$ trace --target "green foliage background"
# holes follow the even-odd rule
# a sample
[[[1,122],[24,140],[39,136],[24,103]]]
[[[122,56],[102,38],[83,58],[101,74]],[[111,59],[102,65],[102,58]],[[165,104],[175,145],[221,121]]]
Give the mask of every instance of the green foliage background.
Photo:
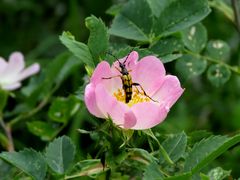
[[[205,17],[192,18],[197,34],[194,40],[189,42],[190,25],[183,23],[176,27],[166,24],[165,17],[175,16],[180,17],[185,13],[174,9],[178,4],[166,10],[162,17],[158,17],[158,9],[154,9],[154,4],[144,11],[143,18],[136,17],[136,13],[146,6],[140,5],[135,11],[131,9],[131,1],[119,15],[119,11],[126,1],[119,1],[73,0],[69,1],[59,0],[44,0],[37,2],[29,0],[0,1],[0,56],[7,58],[10,53],[16,50],[23,52],[26,57],[27,63],[40,62],[42,69],[41,73],[28,81],[24,81],[24,86],[21,90],[15,91],[16,97],[10,96],[5,111],[6,122],[11,121],[13,135],[16,150],[21,150],[27,147],[36,150],[24,150],[20,152],[23,156],[29,151],[33,151],[33,157],[43,158],[37,151],[43,151],[48,142],[61,135],[69,135],[76,147],[76,158],[83,161],[75,168],[86,167],[100,164],[100,160],[88,161],[92,156],[100,159],[106,148],[98,152],[96,142],[102,140],[99,133],[88,133],[105,122],[96,118],[89,114],[83,102],[83,93],[87,80],[87,74],[91,74],[94,66],[105,57],[104,50],[109,49],[120,58],[131,50],[128,45],[138,48],[140,55],[155,53],[164,60],[167,72],[178,76],[185,90],[184,94],[172,109],[167,119],[153,130],[167,152],[172,148],[171,143],[175,144],[176,139],[163,141],[170,134],[179,134],[178,139],[181,143],[174,153],[168,155],[175,161],[184,156],[181,148],[186,147],[187,139],[190,146],[199,141],[195,148],[201,147],[205,143],[210,146],[213,139],[219,144],[211,148],[222,147],[227,147],[226,142],[231,142],[235,140],[217,136],[204,141],[199,140],[212,134],[231,135],[236,134],[240,128],[240,71],[239,67],[240,59],[240,34],[233,22],[233,12],[229,11],[230,1],[217,0],[208,1],[212,10],[203,9],[203,11],[209,11]],[[228,170],[232,169],[231,176],[235,178],[240,177],[239,167],[240,157],[240,146],[232,147],[209,165],[211,167],[221,166],[224,173],[229,174]],[[154,172],[160,176],[154,160],[150,159],[150,164],[145,172],[145,178]],[[61,176],[69,167],[69,162],[65,162],[62,167],[56,167],[48,163],[52,170]],[[75,154],[75,149],[67,137],[63,136],[64,138],[55,140],[54,145],[59,146],[60,141],[66,141],[71,154]],[[110,41],[107,35],[98,39],[91,32],[104,33],[106,30],[103,25],[110,27]],[[0,174],[9,171],[13,174],[17,174],[15,169],[13,170],[1,161],[0,166]],[[189,170],[197,171],[199,167],[188,156],[186,160]],[[136,33],[136,29],[125,22],[122,17],[133,20],[143,33]],[[46,150],[46,157],[55,158],[50,154],[55,152],[54,146],[49,145]],[[0,130],[1,152],[7,144]],[[213,44],[219,43],[223,44],[222,53],[213,48]],[[199,8],[202,1],[197,1],[189,7],[195,12],[194,7]],[[213,172],[206,168],[201,175],[202,180],[209,171],[209,178]],[[136,144],[145,146],[149,149],[145,139],[140,139]],[[198,160],[205,159],[204,155],[195,154],[193,150],[191,156],[199,156]],[[147,156],[145,151],[135,150],[131,152]],[[223,74],[222,78],[216,79],[215,74],[218,70]],[[213,153],[209,151],[209,159],[213,158],[219,151]],[[159,18],[162,24],[150,26]],[[178,27],[182,27],[180,31],[167,36]],[[2,154],[1,158],[9,160],[8,154]],[[154,17],[149,17],[150,11],[154,12]],[[17,166],[25,166],[15,162],[11,162]],[[192,70],[186,65],[193,63]],[[41,168],[46,170],[46,165],[42,164]],[[220,2],[224,2],[225,7],[218,4]],[[41,175],[32,178],[41,179]],[[183,1],[179,0],[179,4],[184,5]],[[121,142],[112,143],[120,146]],[[162,0],[163,5],[169,1]],[[112,15],[118,14],[114,20]],[[67,31],[63,35],[59,38],[63,31]],[[96,45],[102,40],[101,46]],[[140,0],[142,4],[148,1]],[[28,174],[28,170],[21,169]],[[183,177],[188,177],[187,172]],[[158,3],[158,0],[150,2]],[[80,133],[75,129],[81,129]],[[55,113],[60,111],[60,115]]]

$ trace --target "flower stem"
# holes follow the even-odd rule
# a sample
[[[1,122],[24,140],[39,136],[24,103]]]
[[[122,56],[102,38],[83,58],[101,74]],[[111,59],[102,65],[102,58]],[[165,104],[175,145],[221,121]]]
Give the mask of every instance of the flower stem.
[[[11,127],[5,124],[4,120],[3,119],[1,114],[0,116],[0,124],[4,131],[6,135],[8,140],[7,149],[9,152],[15,151],[14,150],[14,145],[11,131]]]
[[[173,162],[163,147],[159,142],[158,140],[158,145],[161,152],[165,160],[171,165],[175,164]]]
[[[151,129],[143,131],[149,136],[156,141],[159,147],[159,149],[167,163],[169,163],[171,165],[175,164],[174,163],[171,159],[166,151],[155,136],[151,130]]]

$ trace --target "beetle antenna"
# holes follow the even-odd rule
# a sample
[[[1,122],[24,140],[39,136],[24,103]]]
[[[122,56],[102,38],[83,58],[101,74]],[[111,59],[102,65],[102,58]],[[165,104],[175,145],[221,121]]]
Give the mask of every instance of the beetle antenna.
[[[105,52],[109,55],[110,55],[116,59],[119,63],[120,65],[121,63],[117,57],[110,52]]]
[[[134,49],[135,48],[134,46],[128,54],[126,58],[123,63],[124,65],[127,60],[129,56]]]

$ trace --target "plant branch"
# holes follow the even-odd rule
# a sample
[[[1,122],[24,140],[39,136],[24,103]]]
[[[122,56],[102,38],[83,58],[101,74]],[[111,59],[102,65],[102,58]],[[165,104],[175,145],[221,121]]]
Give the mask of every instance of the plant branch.
[[[22,119],[28,119],[26,118],[30,117],[38,112],[47,104],[49,97],[48,95],[47,97],[42,100],[37,107],[26,113],[22,114],[11,120],[8,124],[11,128],[12,126],[20,121],[24,120]]]
[[[235,66],[232,66],[222,61],[216,60],[218,59],[211,58],[211,57],[198,54],[195,53],[188,50],[184,50],[185,52],[186,53],[199,58],[202,59],[206,60],[212,63],[220,64],[226,67],[232,71],[233,72],[239,75],[240,75],[240,68]]]
[[[174,163],[171,159],[166,151],[155,136],[151,130],[151,129],[143,131],[154,140],[155,140],[159,147],[159,149],[167,163],[170,165],[173,165]]]
[[[8,140],[7,149],[9,152],[15,151],[14,150],[14,145],[11,131],[11,127],[8,125],[6,125],[2,117],[0,115],[0,124],[4,131],[6,135]]]
[[[209,5],[214,8],[218,10],[224,14],[230,21],[234,23],[234,14],[232,8],[222,1],[216,0],[212,0],[214,1],[209,1]]]
[[[56,85],[50,92],[48,95],[46,95],[44,99],[39,103],[37,107],[36,107],[30,111],[26,113],[22,114],[11,120],[11,121],[7,124],[11,127],[17,123],[32,116],[41,110],[48,102],[52,94],[58,89],[59,85]]]
[[[234,13],[235,18],[235,22],[238,30],[240,34],[240,11],[239,4],[238,0],[231,0]]]

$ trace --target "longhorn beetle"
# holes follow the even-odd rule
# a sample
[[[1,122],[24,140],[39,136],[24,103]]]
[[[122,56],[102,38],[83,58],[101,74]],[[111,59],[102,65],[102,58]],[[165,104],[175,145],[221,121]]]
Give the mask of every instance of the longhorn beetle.
[[[140,87],[144,95],[150,99],[155,102],[158,102],[154,100],[148,95],[147,95],[143,88],[139,83],[133,82],[132,83],[132,78],[130,74],[128,73],[132,70],[127,70],[126,65],[127,64],[125,64],[131,52],[127,55],[127,56],[123,63],[120,62],[118,58],[117,58],[113,55],[111,53],[107,53],[110,55],[114,57],[118,61],[120,69],[116,67],[115,68],[122,74],[110,77],[104,77],[101,79],[111,79],[116,77],[120,77],[122,81],[122,87],[124,91],[125,95],[125,103],[128,103],[132,98],[132,88],[134,85],[139,93],[139,91],[137,87]]]

